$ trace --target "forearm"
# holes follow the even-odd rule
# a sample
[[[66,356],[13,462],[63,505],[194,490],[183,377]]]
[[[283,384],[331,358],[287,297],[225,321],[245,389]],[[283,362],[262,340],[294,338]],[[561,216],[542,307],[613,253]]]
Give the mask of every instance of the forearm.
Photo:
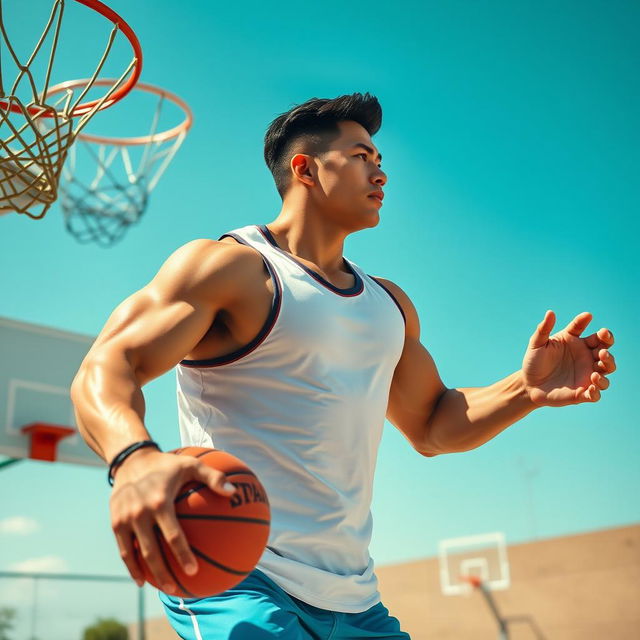
[[[466,451],[479,447],[528,414],[536,407],[530,400],[518,371],[487,387],[448,389],[441,397],[427,425],[425,451],[434,454]]]
[[[145,403],[143,394],[132,367],[123,355],[109,353],[109,356],[98,354],[83,364],[72,385],[71,394],[80,433],[91,448],[107,462],[111,461],[119,452],[130,444],[137,441],[151,439],[144,425]]]

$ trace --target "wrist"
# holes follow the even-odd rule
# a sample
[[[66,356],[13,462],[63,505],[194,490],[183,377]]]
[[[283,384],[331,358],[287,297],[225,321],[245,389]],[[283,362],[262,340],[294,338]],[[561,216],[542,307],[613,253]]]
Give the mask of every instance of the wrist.
[[[157,452],[161,451],[159,445],[155,442],[151,440],[143,440],[131,444],[119,452],[112,460],[109,466],[108,477],[109,484],[113,487],[115,475],[125,462],[134,457],[140,457],[146,453]]]
[[[543,405],[541,405],[534,402],[529,391],[529,388],[525,380],[524,372],[521,369],[516,372],[516,379],[518,387],[517,397],[519,402],[523,408],[532,411]]]

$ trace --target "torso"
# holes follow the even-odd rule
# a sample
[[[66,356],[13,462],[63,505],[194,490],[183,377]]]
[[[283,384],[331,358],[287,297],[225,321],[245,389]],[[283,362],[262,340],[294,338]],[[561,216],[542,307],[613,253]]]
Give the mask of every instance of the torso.
[[[249,285],[243,283],[242,293],[235,302],[218,312],[209,330],[192,351],[185,355],[186,360],[201,360],[219,357],[233,352],[250,342],[260,331],[265,323],[270,311],[274,293],[273,284],[268,271],[262,260],[252,248],[247,250],[256,253],[256,260],[251,263],[253,272],[248,279]],[[330,277],[324,273],[314,264],[295,255],[296,260],[318,273],[335,286],[341,288],[347,288],[354,285],[354,277],[351,273],[343,272]],[[238,244],[232,237],[225,237],[220,242]]]

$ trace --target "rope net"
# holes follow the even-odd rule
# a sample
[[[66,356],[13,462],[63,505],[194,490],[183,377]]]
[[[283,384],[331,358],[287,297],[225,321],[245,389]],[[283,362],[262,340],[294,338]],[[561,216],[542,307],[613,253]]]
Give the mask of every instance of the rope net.
[[[138,61],[135,55],[126,69],[100,99],[85,105],[80,104],[95,82],[107,59],[120,28],[116,23],[111,30],[106,46],[94,73],[82,87],[65,91],[53,101],[47,97],[65,6],[65,0],[54,0],[52,9],[41,36],[25,60],[21,60],[11,43],[5,24],[0,0],[0,62],[6,49],[9,59],[18,70],[17,76],[7,91],[1,63],[0,68],[0,213],[14,211],[36,219],[42,218],[58,196],[58,184],[69,149],[80,132],[98,110],[111,104],[110,97],[123,83]],[[50,47],[42,81],[39,87],[35,75],[36,59],[44,55],[45,44],[49,39]]]
[[[64,215],[67,230],[81,243],[93,242],[104,247],[109,247],[121,240],[128,228],[140,220],[147,208],[149,196],[186,137],[190,123],[190,114],[185,125],[170,137],[157,131],[166,97],[159,93],[149,133],[145,138],[125,139],[97,142],[88,136],[86,141],[81,135],[70,151],[68,161],[63,170],[60,182],[60,205]],[[95,166],[95,173],[88,170]]]

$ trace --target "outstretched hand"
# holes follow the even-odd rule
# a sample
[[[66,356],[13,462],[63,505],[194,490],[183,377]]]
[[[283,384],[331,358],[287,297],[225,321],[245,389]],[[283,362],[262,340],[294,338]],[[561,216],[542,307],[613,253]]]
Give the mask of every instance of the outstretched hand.
[[[595,402],[600,399],[601,392],[609,387],[609,381],[606,376],[616,370],[615,361],[609,350],[614,341],[611,332],[607,328],[602,328],[585,338],[580,337],[592,319],[592,314],[588,312],[579,313],[563,330],[551,335],[556,319],[553,311],[547,311],[543,320],[538,326],[531,338],[523,360],[522,373],[525,386],[531,400],[535,404],[541,406],[562,406],[587,402]]]

